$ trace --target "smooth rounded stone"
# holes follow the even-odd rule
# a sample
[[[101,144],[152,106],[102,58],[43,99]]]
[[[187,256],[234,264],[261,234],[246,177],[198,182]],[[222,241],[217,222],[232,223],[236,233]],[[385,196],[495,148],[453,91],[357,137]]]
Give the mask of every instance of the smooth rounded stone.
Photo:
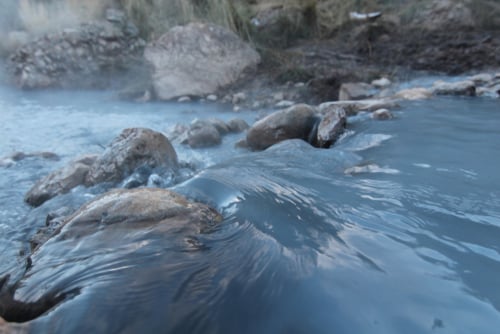
[[[374,80],[371,83],[372,86],[377,88],[381,89],[389,87],[392,83],[388,78],[384,77],[382,77],[382,78]]]
[[[154,168],[177,169],[178,165],[177,155],[169,140],[162,134],[153,130],[144,128],[129,128],[122,131],[105,150],[101,156],[93,163],[85,180],[85,184],[89,186],[104,182],[118,182],[133,173],[135,169],[142,166],[146,166],[152,169]]]
[[[191,102],[191,98],[188,96],[181,96],[183,97],[179,97],[177,101],[177,102],[181,103],[186,102]]]
[[[399,106],[395,100],[391,98],[392,99],[373,99],[354,101],[339,101],[327,102],[323,103],[318,106],[318,111],[323,115],[327,113],[331,108],[342,107],[346,112],[347,116],[354,116],[360,112],[365,111],[371,112],[383,108],[389,109],[398,108]]]
[[[26,194],[24,200],[29,204],[33,206],[39,206],[48,200],[58,195],[66,193],[75,187],[84,183],[92,165],[97,159],[99,155],[86,155],[72,161],[64,167],[53,172],[39,180]]]
[[[328,111],[323,117],[319,123],[317,133],[317,146],[321,148],[328,148],[335,143],[335,142],[340,136],[343,133],[346,126],[346,114],[345,110],[341,107],[337,107]]]
[[[29,266],[37,270],[42,268],[46,256],[52,256],[55,247],[62,256],[56,260],[68,262],[64,258],[65,248],[70,252],[76,245],[91,244],[95,247],[102,248],[101,254],[108,253],[123,246],[123,238],[138,231],[147,232],[149,236],[153,235],[159,238],[169,235],[178,235],[186,237],[209,232],[222,221],[222,216],[214,209],[204,204],[191,201],[181,195],[167,189],[153,188],[141,188],[132,190],[122,189],[115,189],[92,200],[70,215],[64,221],[47,241],[41,245],[31,254]],[[24,322],[32,320],[49,311],[60,303],[78,293],[79,287],[68,291],[45,291],[40,293],[37,300],[21,301],[15,299],[17,286],[14,282],[10,287],[3,289],[10,276],[0,278],[0,316],[7,321],[18,322]],[[137,247],[127,247],[131,252],[135,252]]]
[[[220,144],[222,140],[220,132],[217,129],[213,124],[207,121],[200,121],[191,126],[188,132],[188,143],[190,147],[195,148],[199,148],[215,146]]]
[[[190,201],[183,196],[167,189],[153,188],[139,188],[137,189],[115,189],[98,197],[84,205],[67,219],[63,230],[57,237],[63,239],[67,236],[73,235],[75,229],[80,233],[80,227],[85,228],[91,233],[97,231],[97,226],[104,228],[119,224],[126,224],[131,227],[142,228],[152,225],[164,226],[165,231],[172,228],[181,229],[188,229],[198,233],[221,221],[222,217],[215,210],[204,204]]]
[[[244,131],[250,128],[250,127],[246,121],[242,119],[236,118],[237,119],[232,119],[227,123],[229,130],[229,132],[235,133],[239,133]]]
[[[317,121],[315,109],[308,105],[302,104],[297,104],[285,110],[277,111],[258,121],[248,130],[246,140],[250,149],[255,150],[263,150],[281,141],[289,139],[299,139],[308,140],[309,136]]]
[[[398,99],[409,100],[422,100],[431,98],[433,94],[431,90],[430,90],[426,88],[419,87],[415,88],[411,88],[402,90],[398,92],[394,95],[394,98]]]
[[[369,84],[361,82],[356,83],[345,83],[340,86],[338,100],[340,101],[363,100],[372,97],[374,94],[374,87]]]
[[[214,102],[218,100],[218,99],[217,95],[213,94],[211,94],[207,96],[206,99],[208,101]]]
[[[382,109],[375,110],[371,115],[372,118],[378,120],[385,120],[392,119],[393,117],[392,113],[387,109],[382,108]]]
[[[176,97],[188,95],[193,96],[206,96],[215,92],[219,89],[232,84],[248,70],[256,67],[260,60],[260,55],[234,33],[222,27],[213,24],[191,23],[184,26],[176,26],[156,40],[148,44],[144,53],[145,59],[152,65],[153,71],[152,79],[155,92],[157,97],[162,100],[169,100]]]
[[[211,118],[207,121],[214,126],[221,135],[224,135],[230,132],[229,126],[223,120],[215,118]]]
[[[475,81],[467,80],[456,82],[447,82],[440,80],[433,83],[432,89],[433,93],[437,95],[455,95],[476,96],[476,86],[474,82]]]

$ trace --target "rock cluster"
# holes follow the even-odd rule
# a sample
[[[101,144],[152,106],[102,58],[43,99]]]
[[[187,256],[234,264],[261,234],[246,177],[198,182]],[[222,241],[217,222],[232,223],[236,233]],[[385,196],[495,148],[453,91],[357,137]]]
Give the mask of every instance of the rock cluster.
[[[59,32],[46,35],[18,49],[9,58],[9,67],[13,81],[19,87],[28,89],[54,87],[93,87],[100,84],[103,79],[103,75],[131,68],[140,61],[145,43],[139,36],[139,31],[132,23],[128,21],[123,13],[113,9],[109,9],[106,16],[106,20],[82,24],[76,29],[69,29]]]
[[[303,104],[298,104],[284,110],[277,111],[258,121],[248,130],[246,137],[246,144],[252,150],[263,150],[279,142],[290,139],[301,139],[306,141],[317,147],[323,147],[327,148],[333,144],[343,131],[346,125],[346,112],[342,107],[338,106],[330,107],[328,110],[324,109],[323,112],[314,107]]]
[[[78,185],[92,186],[104,182],[120,182],[139,168],[158,169],[177,169],[178,163],[176,152],[167,138],[162,134],[149,129],[139,128],[130,128],[124,130],[105,150],[101,155],[88,155],[77,159],[60,169],[55,171],[38,181],[28,192],[25,197],[25,201],[32,206],[38,206],[57,195],[66,193]]]

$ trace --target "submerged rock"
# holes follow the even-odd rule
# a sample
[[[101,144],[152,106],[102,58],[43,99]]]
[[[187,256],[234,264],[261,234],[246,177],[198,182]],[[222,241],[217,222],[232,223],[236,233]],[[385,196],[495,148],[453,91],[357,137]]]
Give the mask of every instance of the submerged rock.
[[[136,169],[143,166],[151,168],[157,168],[176,169],[178,165],[177,155],[169,140],[162,134],[153,130],[144,128],[128,128],[123,131],[106,149],[100,157],[93,163],[85,180],[85,184],[89,186],[104,182],[119,182],[129,175]]]
[[[263,150],[281,141],[289,139],[302,139],[308,141],[310,134],[318,120],[315,110],[310,106],[303,104],[297,104],[285,110],[277,111],[258,121],[248,130],[246,140],[249,148],[253,150]]]
[[[49,240],[34,251],[30,258],[30,264],[27,269],[27,275],[31,275],[30,269],[42,265],[38,264],[54,254],[49,247],[54,247],[59,250],[67,248],[69,254],[74,250],[74,242],[81,245],[91,244],[95,247],[102,247],[103,251],[97,253],[106,257],[110,252],[124,250],[123,246],[127,235],[133,234],[140,230],[146,230],[149,236],[154,233],[160,236],[175,234],[187,237],[210,231],[214,226],[222,221],[221,215],[215,210],[207,205],[190,201],[181,195],[165,189],[140,188],[131,190],[117,189],[102,195],[89,202],[64,220]],[[33,320],[62,302],[67,298],[78,294],[81,288],[76,288],[69,291],[57,291],[41,292],[38,301],[24,301],[14,299],[16,290],[19,286],[19,282],[15,282],[8,288],[2,289],[9,277],[7,277],[0,281],[0,314],[6,321],[23,322]],[[63,255],[67,252],[62,251],[57,261],[70,263]],[[132,253],[137,252],[137,244],[126,248]],[[0,329],[4,328],[5,324],[0,323]]]
[[[157,97],[162,100],[167,100],[183,96],[205,96],[213,93],[219,89],[234,82],[247,70],[255,67],[260,61],[259,54],[235,34],[227,29],[212,24],[192,23],[185,26],[179,26],[175,27],[155,41],[149,44],[145,50],[145,58],[153,66],[153,85]]]
[[[26,194],[24,200],[29,204],[33,206],[38,206],[42,204],[46,201],[58,195],[66,193],[75,187],[84,183],[91,166],[97,159],[99,155],[85,155],[70,162],[66,166],[51,173],[38,181]]]

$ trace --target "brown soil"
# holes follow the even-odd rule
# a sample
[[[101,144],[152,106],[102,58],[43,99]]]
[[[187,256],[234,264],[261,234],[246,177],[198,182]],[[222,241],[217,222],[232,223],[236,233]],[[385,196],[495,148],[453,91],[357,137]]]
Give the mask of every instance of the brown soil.
[[[469,28],[428,31],[422,29],[397,26],[389,22],[382,21],[348,26],[331,38],[319,39],[297,40],[292,47],[285,49],[274,49],[264,48],[260,50],[264,60],[254,79],[232,87],[232,92],[240,90],[246,91],[253,100],[263,101],[263,105],[268,105],[274,102],[268,95],[278,91],[286,91],[284,98],[314,104],[338,99],[338,89],[343,82],[367,82],[385,75],[397,81],[422,73],[456,75],[500,68],[500,31],[470,30]],[[293,85],[298,82],[306,83],[305,87],[297,88]]]

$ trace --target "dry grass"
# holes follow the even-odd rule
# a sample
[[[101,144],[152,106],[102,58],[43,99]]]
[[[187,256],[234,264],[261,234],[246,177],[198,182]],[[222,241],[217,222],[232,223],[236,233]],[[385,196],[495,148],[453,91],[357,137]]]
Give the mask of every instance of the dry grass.
[[[93,20],[101,16],[105,8],[109,3],[109,1],[95,0],[88,0],[84,1],[78,0],[55,0],[51,1],[29,0],[19,0],[18,14],[22,26],[28,33],[36,35],[54,31],[62,28],[73,27],[85,21]]]

